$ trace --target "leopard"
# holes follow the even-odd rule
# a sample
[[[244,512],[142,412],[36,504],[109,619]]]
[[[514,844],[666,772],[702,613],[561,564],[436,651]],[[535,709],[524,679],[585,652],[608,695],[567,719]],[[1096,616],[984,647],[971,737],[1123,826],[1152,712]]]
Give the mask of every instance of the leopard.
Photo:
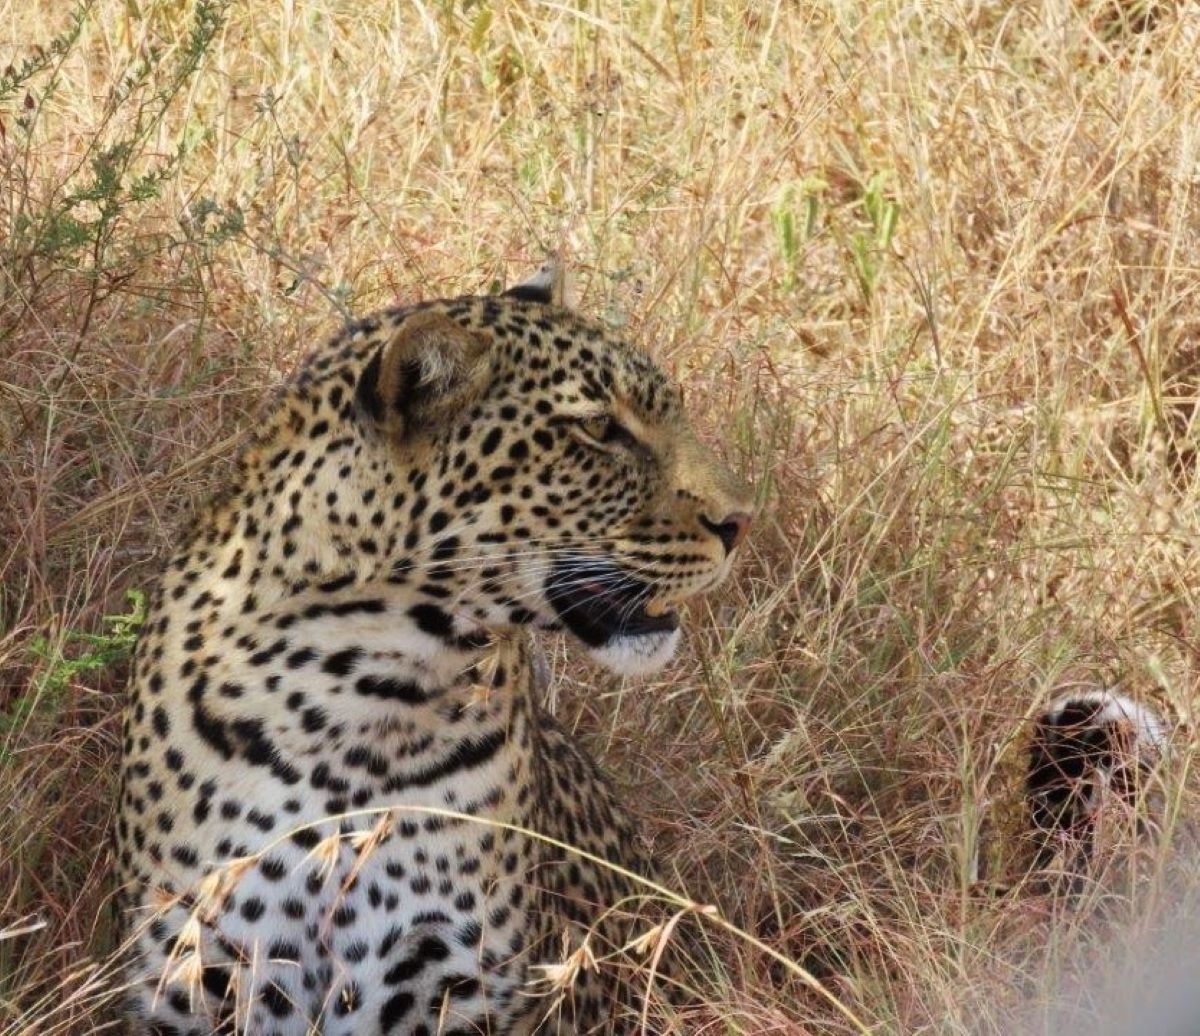
[[[645,1031],[648,938],[670,927],[646,921],[657,864],[629,810],[584,744],[551,716],[539,641],[564,635],[605,671],[628,677],[659,671],[678,650],[683,602],[723,582],[755,516],[755,493],[694,432],[680,388],[644,350],[567,301],[561,268],[552,264],[508,291],[405,303],[348,324],[303,361],[264,408],[225,485],[198,513],[154,585],[133,659],[125,716],[115,838],[130,1028],[152,1034],[555,1036]]]

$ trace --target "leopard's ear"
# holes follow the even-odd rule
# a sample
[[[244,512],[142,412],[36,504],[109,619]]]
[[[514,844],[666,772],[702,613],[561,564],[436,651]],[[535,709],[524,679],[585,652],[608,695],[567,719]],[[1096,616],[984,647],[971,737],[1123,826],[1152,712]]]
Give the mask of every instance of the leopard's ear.
[[[571,304],[568,278],[564,264],[557,255],[551,255],[539,270],[530,278],[506,290],[503,294],[510,297],[568,308]]]
[[[485,391],[490,376],[489,345],[486,337],[464,328],[443,313],[424,311],[408,316],[385,344],[378,349],[361,373],[354,396],[361,416],[391,436],[406,436],[434,422],[442,415],[462,409]]]

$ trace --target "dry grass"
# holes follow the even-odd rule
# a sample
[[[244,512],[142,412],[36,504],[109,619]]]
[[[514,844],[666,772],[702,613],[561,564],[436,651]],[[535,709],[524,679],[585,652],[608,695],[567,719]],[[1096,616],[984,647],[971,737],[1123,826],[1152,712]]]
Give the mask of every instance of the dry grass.
[[[685,382],[705,436],[760,484],[765,511],[734,586],[693,608],[691,649],[663,681],[626,687],[558,657],[557,706],[630,785],[654,789],[646,823],[676,886],[807,970],[877,1033],[1053,1032],[1056,1003],[1081,975],[1104,975],[1200,885],[1175,852],[1187,829],[1189,740],[1200,689],[1200,479],[1196,467],[1200,381],[1200,22],[1184,3],[1084,0],[782,4],[289,2],[216,8],[94,0],[61,48],[35,51],[71,25],[61,4],[0,1],[0,175],[0,1001],[0,1032],[85,1032],[104,1023],[112,941],[109,833],[125,640],[103,616],[130,612],[125,590],[146,588],[186,513],[218,483],[265,390],[341,318],[394,300],[485,289],[530,271],[552,247],[570,254],[584,309],[625,326]],[[1182,723],[1163,848],[1102,882],[1073,909],[1023,882],[1014,787],[1023,719],[1057,687],[1119,681]],[[791,1034],[847,1032],[845,1018],[760,946],[710,925],[712,958],[694,1031]]]

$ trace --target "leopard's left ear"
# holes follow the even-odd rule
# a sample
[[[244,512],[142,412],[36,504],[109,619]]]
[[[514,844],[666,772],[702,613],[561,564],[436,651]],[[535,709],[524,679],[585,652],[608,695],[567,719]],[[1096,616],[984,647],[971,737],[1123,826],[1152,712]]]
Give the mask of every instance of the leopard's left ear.
[[[465,328],[441,312],[417,312],[407,317],[387,342],[379,348],[363,370],[355,392],[359,413],[383,432],[395,437],[407,436],[421,427],[436,423],[441,415],[468,407],[486,388],[491,373],[488,339]]]
[[[532,277],[504,291],[505,296],[568,308],[571,304],[569,285],[565,267],[557,255],[552,255]]]

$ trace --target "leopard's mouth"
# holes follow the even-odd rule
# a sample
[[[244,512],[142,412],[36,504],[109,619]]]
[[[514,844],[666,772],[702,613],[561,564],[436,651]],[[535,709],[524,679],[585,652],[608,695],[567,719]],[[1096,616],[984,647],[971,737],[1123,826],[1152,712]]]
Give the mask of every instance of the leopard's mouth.
[[[609,561],[596,558],[578,557],[561,560],[555,564],[546,582],[546,594],[559,618],[572,633],[590,647],[601,647],[617,637],[633,637],[674,632],[679,626],[679,615],[674,609],[657,604],[652,586],[626,574]]]

